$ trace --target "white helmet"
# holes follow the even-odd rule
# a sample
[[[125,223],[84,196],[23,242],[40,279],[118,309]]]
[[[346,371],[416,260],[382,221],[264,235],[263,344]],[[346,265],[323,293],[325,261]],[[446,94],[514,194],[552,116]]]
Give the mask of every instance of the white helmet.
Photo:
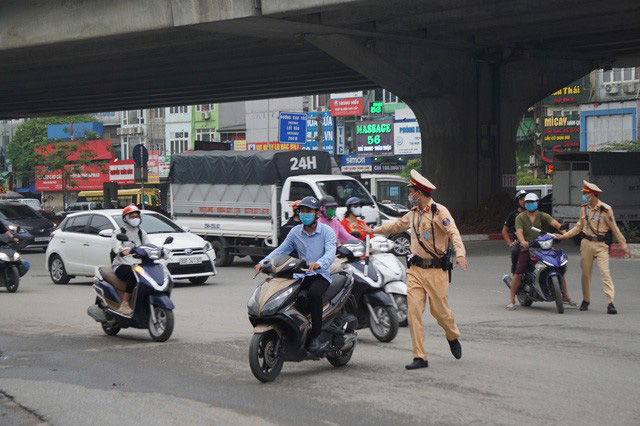
[[[530,201],[539,201],[539,197],[534,193],[528,193],[525,197],[525,202]]]

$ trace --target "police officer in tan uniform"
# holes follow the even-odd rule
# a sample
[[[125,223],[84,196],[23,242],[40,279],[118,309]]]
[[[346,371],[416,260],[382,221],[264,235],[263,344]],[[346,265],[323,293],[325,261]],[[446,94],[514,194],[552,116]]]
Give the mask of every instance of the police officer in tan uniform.
[[[580,247],[581,257],[583,302],[580,307],[581,312],[588,310],[591,298],[590,287],[594,258],[597,261],[604,292],[608,300],[607,314],[618,314],[613,302],[615,291],[609,268],[609,249],[607,241],[612,233],[621,245],[626,256],[630,254],[624,237],[621,233],[615,221],[612,208],[600,200],[599,196],[602,191],[598,186],[585,180],[582,195],[585,204],[582,205],[580,218],[576,226],[563,235],[555,235],[559,239],[568,239],[581,233],[582,239]]]
[[[412,255],[409,261],[408,280],[408,319],[413,345],[413,362],[405,366],[407,370],[428,367],[427,355],[424,348],[424,333],[422,317],[428,295],[430,312],[444,330],[452,353],[457,360],[463,355],[459,340],[460,334],[448,302],[449,272],[447,265],[451,264],[447,253],[450,240],[456,252],[456,262],[466,271],[467,263],[465,256],[465,249],[455,222],[447,208],[434,202],[431,196],[435,186],[415,170],[412,170],[409,188],[409,199],[415,206],[406,215],[394,222],[373,229],[374,234],[393,234],[411,230],[411,249]]]

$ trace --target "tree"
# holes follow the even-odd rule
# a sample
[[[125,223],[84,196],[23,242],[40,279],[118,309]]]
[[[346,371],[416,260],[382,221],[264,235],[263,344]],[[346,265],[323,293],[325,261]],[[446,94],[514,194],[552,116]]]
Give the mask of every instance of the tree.
[[[404,168],[401,174],[401,176],[407,179],[410,179],[410,170],[415,169],[422,173],[422,171],[421,158],[414,158],[409,160],[408,160],[407,164]]]
[[[610,142],[605,146],[598,150],[600,151],[607,152],[640,152],[640,139],[635,141],[626,141]]]

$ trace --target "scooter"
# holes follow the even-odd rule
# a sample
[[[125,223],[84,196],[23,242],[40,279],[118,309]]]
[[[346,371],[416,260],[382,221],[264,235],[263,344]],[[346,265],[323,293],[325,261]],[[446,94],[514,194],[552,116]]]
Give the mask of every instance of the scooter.
[[[394,247],[394,242],[382,236],[376,236],[370,240],[370,262],[376,268],[383,278],[384,291],[391,296],[397,315],[400,328],[408,326],[408,307],[407,300],[406,267],[392,251]]]
[[[352,313],[358,318],[358,329],[369,328],[376,339],[382,342],[390,342],[396,337],[399,326],[398,315],[392,297],[384,291],[384,278],[374,264],[368,262],[368,257],[362,258],[365,254],[365,244],[358,240],[352,240],[339,247],[337,253],[337,259],[344,259],[343,268],[353,274],[354,284],[352,292],[353,296]]]
[[[95,280],[93,287],[96,294],[95,304],[90,306],[86,312],[96,321],[100,322],[104,332],[110,336],[115,336],[123,328],[134,328],[147,329],[153,341],[164,342],[171,336],[174,327],[173,302],[169,299],[173,284],[170,274],[166,267],[160,260],[167,255],[164,249],[153,245],[144,245],[132,248],[132,255],[140,259],[141,263],[133,268],[138,283],[133,292],[130,304],[133,310],[132,316],[125,316],[117,311],[120,306],[122,297],[126,288],[126,283],[118,278],[110,267],[96,267]],[[128,241],[127,236],[123,232],[115,237],[120,241]],[[163,246],[172,242],[174,237],[168,237],[165,241]]]
[[[301,290],[302,275],[308,275],[306,261],[286,255],[280,255],[265,263],[261,271],[270,276],[255,289],[248,302],[248,317],[255,330],[249,346],[249,362],[252,373],[261,382],[271,382],[279,375],[285,361],[299,362],[306,360],[326,358],[335,367],[345,366],[351,358],[357,342],[357,318],[346,312],[345,307],[349,300],[353,283],[353,277],[345,271],[332,274],[332,282],[323,295],[323,309],[322,332],[320,336],[320,349],[312,354],[304,347],[310,338],[311,323],[307,308],[307,290]]]
[[[15,293],[18,289],[20,281],[21,274],[19,269],[21,264],[20,255],[13,246],[13,239],[1,233],[0,238],[0,279],[9,293]]]
[[[568,259],[564,251],[553,249],[554,238],[552,234],[544,233],[538,228],[532,227],[533,231],[540,232],[541,235],[529,244],[531,260],[531,265],[528,271],[522,275],[521,283],[516,294],[520,306],[530,306],[534,302],[555,302],[558,314],[564,312],[562,285],[563,276],[566,272],[566,267]],[[503,281],[510,289],[511,285],[511,275],[503,275]]]

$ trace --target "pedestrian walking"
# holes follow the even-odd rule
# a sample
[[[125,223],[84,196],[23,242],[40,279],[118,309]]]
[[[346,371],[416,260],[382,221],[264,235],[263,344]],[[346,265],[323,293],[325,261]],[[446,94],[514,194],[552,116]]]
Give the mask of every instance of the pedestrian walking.
[[[372,230],[376,234],[395,234],[411,229],[411,256],[408,262],[408,317],[413,349],[413,361],[405,367],[411,369],[429,367],[424,345],[424,332],[422,318],[428,295],[430,312],[444,330],[453,356],[459,360],[463,354],[459,340],[460,334],[448,302],[449,273],[453,267],[449,245],[450,241],[455,251],[456,261],[463,269],[467,270],[466,252],[454,220],[447,208],[434,202],[431,192],[437,188],[416,170],[412,170],[409,188],[409,200],[414,206],[406,215],[394,222],[377,227]]]

